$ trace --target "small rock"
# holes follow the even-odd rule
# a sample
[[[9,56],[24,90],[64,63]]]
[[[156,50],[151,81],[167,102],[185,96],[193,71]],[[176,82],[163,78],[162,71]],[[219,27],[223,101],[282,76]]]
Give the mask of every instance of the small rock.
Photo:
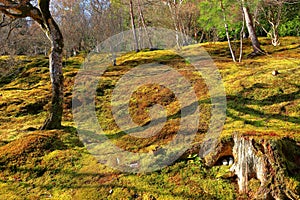
[[[109,189],[109,194],[112,194],[113,193],[113,189],[111,189],[110,191]]]
[[[138,198],[139,196],[136,192],[133,196],[133,198]]]
[[[273,72],[272,70],[272,75],[275,76],[279,74],[280,73],[276,70],[274,70]]]
[[[222,161],[222,165],[228,166],[227,165],[229,164],[227,160],[228,159],[223,159]]]
[[[130,163],[129,166],[129,167],[134,168],[138,168],[139,167],[139,163],[137,162],[132,162],[134,163]]]

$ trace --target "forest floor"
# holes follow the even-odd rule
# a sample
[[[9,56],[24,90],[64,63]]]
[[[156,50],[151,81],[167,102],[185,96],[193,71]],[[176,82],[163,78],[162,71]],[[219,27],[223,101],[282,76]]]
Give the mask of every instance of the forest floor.
[[[230,166],[218,166],[206,168],[193,151],[188,159],[181,159],[159,171],[135,174],[123,173],[100,163],[89,153],[79,138],[72,114],[72,92],[76,75],[84,60],[84,55],[64,59],[65,93],[63,130],[42,131],[38,130],[47,116],[51,94],[51,89],[47,58],[40,56],[34,57],[18,56],[14,58],[7,56],[0,57],[0,172],[0,199],[166,199],[247,199],[247,196],[238,194],[236,180],[225,178]],[[227,103],[226,120],[221,136],[226,139],[236,132],[266,138],[280,138],[287,137],[300,142],[300,37],[287,37],[281,39],[280,47],[273,47],[269,39],[260,37],[261,45],[268,54],[252,58],[246,58],[251,51],[249,41],[245,42],[243,59],[242,63],[233,63],[226,42],[206,43],[183,47],[192,52],[196,52],[203,47],[212,58],[220,73],[225,86]],[[186,61],[179,57],[171,50],[144,51],[138,52],[130,52],[117,59],[117,66],[110,66],[103,75],[97,86],[95,101],[96,115],[105,134],[115,145],[127,151],[138,152],[150,151],[170,141],[180,128],[180,103],[170,89],[154,84],[141,87],[131,96],[129,110],[135,123],[142,125],[150,123],[149,106],[159,103],[165,107],[168,117],[165,125],[158,134],[150,138],[134,139],[123,132],[116,124],[111,113],[110,101],[113,89],[120,78],[130,70],[139,65],[156,61],[172,67],[193,84],[201,113],[198,132],[192,144],[198,146],[208,129],[211,115],[211,103],[208,89],[201,75]],[[299,190],[300,185],[300,176],[290,178],[290,190]],[[249,193],[257,188],[257,182],[253,181],[249,187]],[[275,69],[280,73],[275,76],[271,74]]]

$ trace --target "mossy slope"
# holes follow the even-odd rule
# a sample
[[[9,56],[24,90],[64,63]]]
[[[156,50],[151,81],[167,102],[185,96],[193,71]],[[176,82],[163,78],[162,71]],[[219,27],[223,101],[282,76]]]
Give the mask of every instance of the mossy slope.
[[[47,66],[48,60],[42,57],[31,58],[21,57],[13,68],[7,68],[0,79],[0,199],[125,199],[235,199],[239,197],[236,193],[236,185],[231,180],[222,178],[228,169],[220,166],[208,169],[203,166],[201,161],[193,157],[188,160],[182,160],[158,172],[134,175],[130,174],[123,174],[98,163],[85,149],[79,139],[72,119],[71,102],[74,79],[80,65],[84,59],[79,56],[64,61],[65,84],[64,129],[60,131],[51,131],[43,132],[37,130],[46,117],[49,106],[50,93],[49,75]],[[268,44],[268,39],[261,39],[264,48],[269,54],[252,59],[246,59],[241,63],[233,64],[230,59],[226,43],[204,44],[191,46],[189,51],[196,51],[203,47],[210,53],[223,78],[227,95],[227,117],[222,136],[227,137],[236,131],[253,136],[278,138],[287,137],[300,141],[300,85],[299,38],[283,38],[280,47],[275,48]],[[163,63],[176,69],[193,84],[198,98],[201,112],[199,130],[194,142],[196,146],[202,139],[208,128],[211,108],[207,86],[201,77],[188,63],[167,49],[159,51],[144,51],[137,53],[129,53],[117,59],[118,66],[109,68],[100,81],[97,89],[96,106],[99,122],[109,138],[116,144],[124,149],[135,152],[152,150],[164,143],[170,141],[179,128],[180,112],[178,100],[171,91],[164,87],[157,85],[149,85],[138,89],[132,96],[130,102],[130,112],[134,121],[138,124],[145,125],[149,123],[148,108],[156,103],[160,103],[167,109],[168,121],[159,134],[153,137],[143,140],[132,138],[125,134],[118,128],[111,115],[110,106],[111,93],[115,85],[121,76],[137,65],[154,61]],[[295,189],[299,188],[299,180],[296,176],[291,183]],[[271,75],[273,70],[278,70],[280,74],[276,76]],[[245,47],[245,53],[250,52],[251,48]],[[6,62],[7,58],[3,57],[1,63]]]

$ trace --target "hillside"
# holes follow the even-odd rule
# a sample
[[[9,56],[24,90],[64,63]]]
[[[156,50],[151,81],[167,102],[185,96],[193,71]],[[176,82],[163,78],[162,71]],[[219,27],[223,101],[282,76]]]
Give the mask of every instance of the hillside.
[[[142,125],[150,124],[148,109],[151,105],[158,103],[164,106],[168,115],[166,124],[158,134],[146,139],[132,138],[119,129],[113,119],[110,108],[110,98],[117,81],[128,71],[139,65],[156,61],[172,67],[177,70],[193,84],[201,112],[197,136],[193,142],[195,148],[186,153],[190,157],[181,159],[158,172],[136,174],[122,173],[98,162],[86,149],[78,137],[72,114],[72,91],[76,74],[84,60],[83,56],[71,57],[64,61],[65,97],[63,123],[64,129],[54,131],[38,131],[46,117],[51,93],[47,58],[19,56],[13,60],[9,57],[0,57],[1,72],[0,83],[0,199],[140,199],[242,199],[247,197],[238,194],[236,179],[228,177],[228,166],[216,166],[209,168],[195,155],[209,125],[211,107],[209,94],[204,80],[187,62],[169,50],[146,51],[130,52],[117,59],[117,66],[108,68],[99,82],[95,99],[96,113],[100,124],[108,138],[119,147],[125,150],[135,152],[148,152],[171,140],[179,128],[181,115],[178,100],[169,89],[158,85],[148,85],[137,90],[130,99],[130,112],[135,123]],[[202,46],[210,54],[219,70],[225,86],[227,98],[227,117],[222,133],[222,140],[229,140],[235,132],[255,137],[276,139],[287,138],[300,142],[300,38],[288,37],[281,39],[281,47],[272,47],[268,39],[261,37],[261,43],[267,55],[247,59],[246,55],[251,51],[249,43],[245,41],[244,59],[242,63],[232,63],[226,42],[198,44],[186,47],[190,51],[196,51]],[[299,195],[300,173],[289,177],[289,188]],[[258,183],[254,180],[249,187],[249,198],[255,192]],[[272,75],[273,70],[278,70],[279,75]]]

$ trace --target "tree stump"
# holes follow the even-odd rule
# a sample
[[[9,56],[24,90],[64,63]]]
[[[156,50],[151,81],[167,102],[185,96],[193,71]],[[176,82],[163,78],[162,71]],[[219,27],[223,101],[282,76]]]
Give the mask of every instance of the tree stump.
[[[293,188],[291,181],[297,177],[297,174],[299,179],[300,167],[300,146],[293,140],[288,138],[276,139],[263,139],[251,137],[234,135],[234,141],[233,154],[235,161],[230,170],[238,177],[239,193],[249,193],[249,181],[253,178],[260,180],[260,186],[253,198],[258,199],[274,199],[278,200],[289,199],[300,199],[299,192],[300,187]]]
[[[247,194],[249,199],[271,199],[282,200],[287,199],[296,200],[300,199],[300,144],[289,138],[283,138],[251,136],[236,134],[230,139],[223,139],[218,142],[215,149],[209,153],[205,154],[199,154],[209,168],[219,164],[220,159],[226,156],[232,155],[234,158],[234,163],[230,169],[232,173],[231,178],[235,176],[237,177],[237,183],[240,194]],[[254,188],[253,182],[257,183]]]

